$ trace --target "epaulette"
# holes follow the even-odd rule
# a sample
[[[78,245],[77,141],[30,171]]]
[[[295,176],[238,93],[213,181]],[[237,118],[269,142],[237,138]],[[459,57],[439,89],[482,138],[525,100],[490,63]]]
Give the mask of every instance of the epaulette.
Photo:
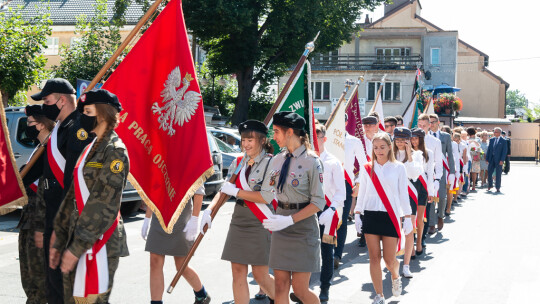
[[[319,158],[319,157],[316,153],[316,152],[312,150],[308,150],[306,154],[315,158]]]

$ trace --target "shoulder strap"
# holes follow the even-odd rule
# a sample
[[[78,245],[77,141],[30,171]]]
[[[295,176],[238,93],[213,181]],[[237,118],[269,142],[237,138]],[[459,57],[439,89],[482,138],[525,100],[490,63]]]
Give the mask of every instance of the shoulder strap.
[[[265,167],[265,169],[263,174],[263,178],[258,184],[262,185],[262,184],[264,180],[264,178],[266,175],[267,170],[270,162],[274,155],[270,154],[268,154],[266,155],[270,158],[269,159]]]

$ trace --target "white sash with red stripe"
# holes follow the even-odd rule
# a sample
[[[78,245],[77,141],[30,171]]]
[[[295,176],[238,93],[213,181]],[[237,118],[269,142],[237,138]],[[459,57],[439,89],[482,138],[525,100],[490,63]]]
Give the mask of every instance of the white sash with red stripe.
[[[92,247],[79,258],[78,264],[76,269],[74,286],[73,291],[73,296],[77,298],[85,298],[91,295],[98,295],[106,292],[109,284],[109,275],[107,255],[107,251],[105,245],[118,225],[120,213],[110,228],[100,237]],[[75,167],[74,174],[74,182],[76,201],[79,214],[80,216],[90,195],[87,185],[84,180],[83,171],[86,159],[92,147],[95,143],[96,139],[85,148]]]
[[[58,149],[58,129],[61,123],[57,123],[54,128],[51,134],[49,142],[47,146],[47,154],[49,165],[55,177],[62,188],[64,187],[63,178],[64,180],[64,172],[66,161],[62,154]]]
[[[248,207],[261,223],[266,219],[267,219],[273,214],[270,208],[265,204],[261,204],[248,201],[244,200],[247,207]],[[245,176],[246,166],[243,166],[240,172],[237,176],[236,182],[235,183],[238,188],[247,191],[252,191]],[[271,203],[275,210],[274,205],[277,205],[277,201],[275,200]],[[242,158],[237,158],[237,167],[240,163]]]
[[[372,172],[372,168],[370,163],[364,165],[364,167],[374,186],[386,210],[397,233],[398,237],[397,252],[399,252],[404,248],[405,238],[402,237],[403,233],[400,221],[396,212],[393,208],[391,203],[388,198],[386,193],[374,169]]]
[[[332,218],[331,225],[325,225],[324,232],[323,236],[328,235],[332,237],[333,239],[333,244],[337,245],[337,232],[339,221],[339,215],[337,210],[335,210]],[[325,195],[326,205],[329,209],[331,205],[331,202],[329,198]]]

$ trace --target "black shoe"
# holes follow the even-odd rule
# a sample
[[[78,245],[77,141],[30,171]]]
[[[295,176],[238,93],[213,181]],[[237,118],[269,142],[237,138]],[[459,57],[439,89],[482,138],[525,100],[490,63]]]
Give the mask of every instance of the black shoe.
[[[411,255],[411,260],[415,260],[416,259],[416,255]]]
[[[450,212],[445,212],[445,216],[449,217],[451,214]]]
[[[302,301],[301,303],[300,299],[297,298],[294,293],[290,293],[290,300],[294,302],[302,304]]]
[[[359,240],[358,242],[358,246],[361,247],[366,247],[366,242],[365,237],[366,236],[362,235]]]
[[[417,251],[415,250],[416,257],[417,256],[421,256],[423,254],[424,250],[423,248],[421,251]]]
[[[334,269],[338,269],[339,268],[339,264],[341,260],[339,257],[334,257]]]
[[[329,299],[329,288],[322,288],[319,295],[319,298],[321,302],[327,302]]]
[[[349,222],[352,222],[353,220],[353,216],[350,214],[349,214],[347,219],[348,219]]]
[[[211,301],[211,297],[207,294],[205,298],[200,298],[202,299],[195,298],[195,300],[194,304],[209,304]]]
[[[258,300],[263,300],[267,298],[267,295],[266,294],[262,294],[258,293],[255,295],[255,299]]]

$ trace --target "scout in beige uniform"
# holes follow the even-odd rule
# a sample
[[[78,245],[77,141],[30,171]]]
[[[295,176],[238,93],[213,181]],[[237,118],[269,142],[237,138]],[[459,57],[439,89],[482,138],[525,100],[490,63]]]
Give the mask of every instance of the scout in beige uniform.
[[[271,204],[257,204],[237,198],[222,256],[223,259],[231,262],[233,281],[234,302],[240,304],[248,304],[250,300],[247,279],[248,265],[251,265],[254,279],[269,297],[272,304],[274,295],[274,279],[269,273],[268,263],[270,250],[270,232],[263,227],[261,220],[265,211],[267,215],[272,215],[273,208]],[[239,130],[242,140],[242,148],[246,154],[246,160],[241,157],[232,163],[228,172],[231,176],[235,172],[238,165],[243,166],[237,177],[237,186],[248,186],[243,190],[259,192],[265,176],[269,170],[269,164],[272,157],[273,148],[267,137],[268,129],[263,123],[255,120],[249,120],[239,125]],[[201,223],[201,232],[205,224],[211,225],[211,219],[210,215],[218,199],[214,198],[214,202],[204,212]]]
[[[96,134],[96,139],[85,148],[75,165],[73,182],[60,207],[54,222],[54,232],[51,240],[53,247],[50,252],[50,265],[53,269],[59,266],[63,274],[64,292],[64,303],[79,301],[86,303],[107,303],[112,289],[114,275],[119,263],[119,258],[128,255],[126,236],[122,219],[119,213],[122,194],[129,170],[129,160],[125,146],[114,131],[116,126],[121,106],[116,96],[105,90],[97,90],[85,93],[81,98],[78,108],[81,113],[81,125],[88,133],[92,132]]]
[[[234,195],[238,198],[261,203],[271,203],[277,196],[278,203],[277,214],[264,221],[263,226],[272,232],[269,265],[274,270],[275,280],[275,303],[288,303],[288,295],[292,282],[294,294],[304,303],[320,303],[318,296],[309,289],[309,280],[312,272],[320,272],[320,242],[319,227],[316,213],[324,208],[325,202],[323,187],[323,168],[321,162],[314,152],[308,149],[309,141],[304,130],[305,120],[297,114],[290,112],[278,112],[273,117],[274,140],[281,147],[287,147],[284,151],[274,157],[270,164],[269,171],[264,180],[261,192],[250,192],[239,190],[231,184],[224,185],[222,192]]]

